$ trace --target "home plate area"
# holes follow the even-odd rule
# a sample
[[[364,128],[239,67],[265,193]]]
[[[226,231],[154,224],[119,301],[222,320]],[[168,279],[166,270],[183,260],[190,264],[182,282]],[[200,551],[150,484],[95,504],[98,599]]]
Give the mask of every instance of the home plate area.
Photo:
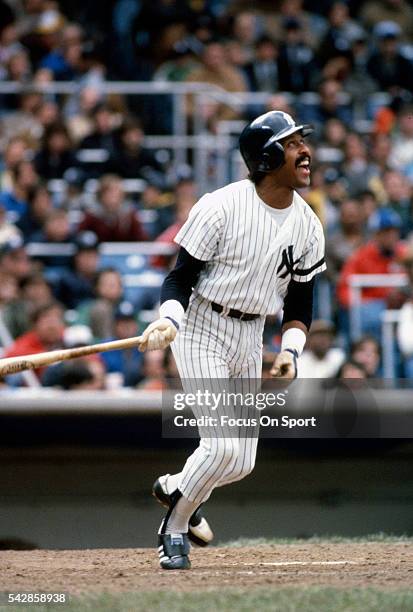
[[[188,571],[166,571],[159,568],[155,549],[111,549],[52,551],[45,550],[23,551],[3,551],[0,578],[3,591],[48,592],[59,591],[75,595],[89,593],[164,590],[195,591],[229,587],[244,589],[262,586],[331,586],[344,588],[361,587],[374,587],[385,589],[411,588],[413,581],[413,548],[411,541],[371,542],[313,542],[309,540],[286,544],[259,544],[252,546],[213,547],[208,549],[193,549],[191,555],[192,569]]]

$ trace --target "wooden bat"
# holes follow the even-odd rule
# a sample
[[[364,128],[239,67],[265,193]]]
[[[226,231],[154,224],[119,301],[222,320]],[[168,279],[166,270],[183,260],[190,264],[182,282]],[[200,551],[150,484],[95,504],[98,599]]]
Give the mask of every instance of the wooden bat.
[[[0,360],[0,377],[20,372],[24,370],[28,370],[35,369],[63,361],[111,350],[126,349],[138,347],[143,337],[139,336],[125,339],[112,341],[67,349],[60,349],[52,351],[1,359]]]

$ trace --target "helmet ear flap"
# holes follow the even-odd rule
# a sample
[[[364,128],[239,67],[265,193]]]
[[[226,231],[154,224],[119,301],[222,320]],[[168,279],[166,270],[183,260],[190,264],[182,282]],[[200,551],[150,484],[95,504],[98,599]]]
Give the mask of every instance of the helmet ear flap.
[[[284,149],[281,143],[277,141],[272,141],[266,146],[264,148],[262,155],[262,161],[260,165],[264,172],[270,172],[277,169],[283,165],[285,161],[284,153]]]

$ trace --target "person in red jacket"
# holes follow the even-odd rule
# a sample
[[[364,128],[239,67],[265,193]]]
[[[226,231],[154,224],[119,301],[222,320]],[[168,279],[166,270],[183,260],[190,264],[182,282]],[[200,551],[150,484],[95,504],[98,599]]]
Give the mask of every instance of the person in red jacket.
[[[12,357],[33,354],[62,348],[63,344],[63,334],[65,327],[63,316],[64,312],[62,306],[57,301],[51,301],[46,304],[41,305],[33,312],[32,317],[33,326],[30,330],[16,339],[5,351],[4,357]],[[46,368],[40,368],[34,371],[41,377]]]
[[[377,209],[371,218],[369,225],[374,237],[354,252],[344,265],[340,274],[337,287],[337,295],[340,306],[346,311],[350,306],[350,276],[357,274],[389,274],[402,272],[401,262],[407,250],[406,246],[400,239],[401,217],[390,208]],[[380,329],[380,313],[386,306],[386,299],[393,289],[385,287],[367,287],[362,290],[362,299],[361,314],[363,331],[378,336]]]
[[[97,235],[99,242],[125,242],[140,241],[148,239],[137,216],[137,212],[129,203],[125,202],[125,198],[121,179],[116,175],[106,175],[101,178],[98,193],[98,199],[99,205],[95,210],[86,212],[85,216],[79,227],[79,231],[92,231]]]

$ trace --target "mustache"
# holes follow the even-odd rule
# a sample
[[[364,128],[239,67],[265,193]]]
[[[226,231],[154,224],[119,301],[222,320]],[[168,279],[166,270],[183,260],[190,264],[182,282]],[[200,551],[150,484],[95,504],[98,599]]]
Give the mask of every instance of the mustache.
[[[304,161],[308,160],[310,164],[311,162],[311,156],[307,155],[303,155],[298,158],[295,163],[296,167]]]

